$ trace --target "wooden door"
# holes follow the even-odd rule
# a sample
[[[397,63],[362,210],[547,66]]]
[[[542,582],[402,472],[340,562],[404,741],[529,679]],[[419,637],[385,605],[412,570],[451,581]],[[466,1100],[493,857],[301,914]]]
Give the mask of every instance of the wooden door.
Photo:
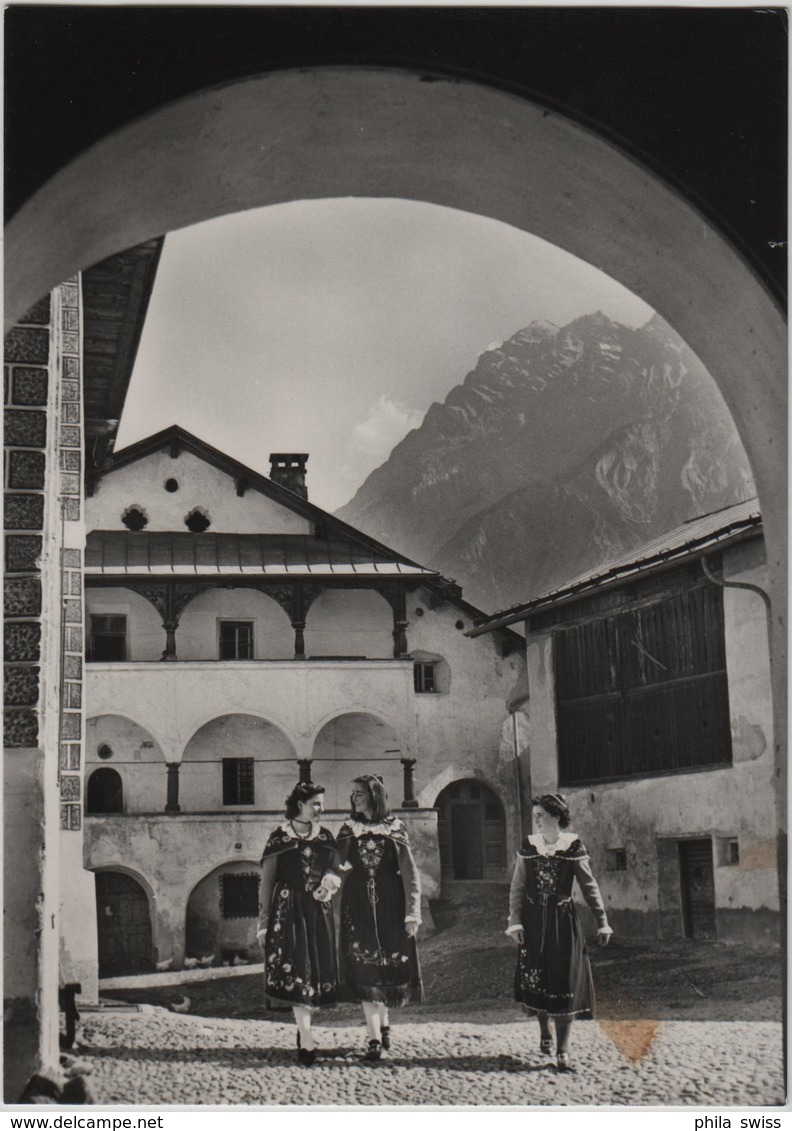
[[[496,795],[482,781],[462,780],[453,783],[443,790],[435,802],[438,812],[438,835],[442,874],[448,878],[461,879],[502,879],[505,867],[505,819],[502,807]]]
[[[454,875],[456,879],[479,879],[483,878],[482,823],[481,804],[476,801],[469,802],[460,801],[453,804],[451,808],[451,836],[452,856]]]
[[[708,839],[678,841],[680,866],[681,895],[684,931],[687,938],[712,939],[716,937],[715,920],[714,877],[712,841]]]
[[[102,872],[96,874],[99,977],[104,977],[143,972],[152,969],[151,953],[152,949],[151,923],[146,893],[136,881],[125,874],[114,872]]]

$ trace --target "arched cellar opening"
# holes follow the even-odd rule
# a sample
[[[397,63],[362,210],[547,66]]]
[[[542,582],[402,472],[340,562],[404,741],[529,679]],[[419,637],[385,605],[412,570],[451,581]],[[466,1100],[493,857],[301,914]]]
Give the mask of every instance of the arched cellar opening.
[[[109,977],[147,972],[153,970],[151,918],[147,893],[136,880],[124,873],[110,870],[96,873],[96,892],[99,977]]]
[[[255,862],[234,860],[219,866],[202,879],[191,891],[187,905],[185,929],[185,954],[189,965],[196,961],[201,966],[218,966],[259,960],[260,953],[256,938],[260,877],[260,868]]]
[[[506,865],[506,824],[503,806],[493,790],[479,780],[465,779],[451,783],[442,790],[435,803],[438,813],[438,833],[442,878],[450,880],[504,880]]]

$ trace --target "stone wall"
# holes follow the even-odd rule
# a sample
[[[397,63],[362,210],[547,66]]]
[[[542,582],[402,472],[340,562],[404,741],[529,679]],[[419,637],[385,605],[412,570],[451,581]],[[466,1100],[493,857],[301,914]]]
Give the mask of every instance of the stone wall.
[[[181,964],[185,956],[188,921],[201,918],[201,945],[210,953],[209,943],[257,952],[254,919],[234,921],[230,929],[221,920],[216,896],[218,876],[224,872],[249,872],[253,861],[259,861],[269,834],[284,821],[282,810],[256,813],[129,815],[89,817],[85,821],[86,854],[95,870],[120,871],[132,877],[147,893],[152,930],[152,961]],[[416,862],[421,876],[423,916],[427,931],[432,925],[428,903],[440,893],[440,863],[437,842],[437,815],[435,810],[395,810],[405,822]],[[336,833],[348,814],[335,810],[322,815],[322,823]]]
[[[57,1062],[57,962],[57,750],[58,728],[57,693],[48,674],[58,647],[60,575],[57,516],[53,513],[56,437],[57,348],[60,332],[55,294],[37,303],[6,337],[4,379],[5,413],[4,521],[5,557],[4,597],[5,625],[4,650],[4,880],[5,902],[4,955],[4,1002],[5,1024],[4,1091],[6,1102],[15,1101],[33,1071]]]

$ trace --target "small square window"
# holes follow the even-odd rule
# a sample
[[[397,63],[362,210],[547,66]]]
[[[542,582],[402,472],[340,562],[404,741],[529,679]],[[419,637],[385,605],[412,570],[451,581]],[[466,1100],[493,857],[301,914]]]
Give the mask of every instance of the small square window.
[[[237,805],[254,804],[254,758],[224,758],[222,762],[223,780],[223,805]]]
[[[435,693],[436,689],[435,668],[435,664],[416,662],[414,665],[414,688],[416,693]]]
[[[606,849],[606,871],[627,871],[627,863],[626,850],[622,848]]]
[[[97,662],[117,662],[126,660],[127,620],[125,615],[103,615],[90,615],[89,654],[89,660]]]
[[[253,621],[232,621],[219,621],[219,659],[224,660],[246,660],[253,659]]]
[[[254,874],[224,874],[220,876],[221,890],[221,911],[223,919],[244,918],[257,918],[259,911],[259,877]]]

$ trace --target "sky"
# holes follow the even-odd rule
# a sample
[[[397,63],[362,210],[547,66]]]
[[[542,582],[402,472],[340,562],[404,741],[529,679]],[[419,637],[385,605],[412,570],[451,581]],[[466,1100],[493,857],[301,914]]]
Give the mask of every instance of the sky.
[[[561,325],[580,315],[598,310],[630,327],[644,324],[652,309],[600,271],[544,241],[495,220],[434,205],[401,200],[348,198],[293,202],[230,215],[167,234],[117,440],[115,451],[175,423],[261,473],[269,474],[269,452],[308,452],[308,498],[330,512],[345,503],[409,430],[419,426],[427,409],[463,381],[481,353],[539,318]]]

